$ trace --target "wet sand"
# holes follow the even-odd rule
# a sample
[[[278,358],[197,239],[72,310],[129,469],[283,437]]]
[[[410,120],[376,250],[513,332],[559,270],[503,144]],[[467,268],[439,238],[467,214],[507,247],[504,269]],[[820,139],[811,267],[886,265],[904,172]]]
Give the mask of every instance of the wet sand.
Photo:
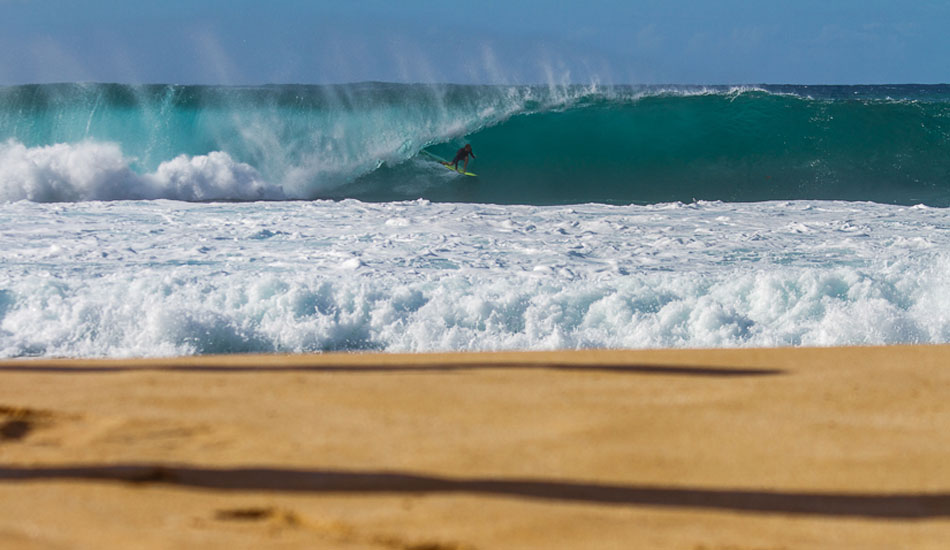
[[[721,550],[947,548],[950,531],[950,346],[894,346],[864,348],[539,352],[404,355],[382,354],[334,354],[299,356],[228,356],[141,360],[29,360],[0,362],[0,548],[313,548],[422,550],[583,548]]]

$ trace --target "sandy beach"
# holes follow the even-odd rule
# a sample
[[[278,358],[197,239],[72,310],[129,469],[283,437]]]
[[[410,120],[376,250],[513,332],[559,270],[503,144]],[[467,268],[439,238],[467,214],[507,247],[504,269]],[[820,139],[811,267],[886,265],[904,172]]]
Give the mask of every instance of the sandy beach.
[[[950,346],[893,346],[864,348],[538,352],[403,355],[361,354],[218,356],[137,360],[23,360],[0,363],[0,548],[315,548],[437,550],[458,549],[642,548],[700,550],[741,550],[946,548],[950,533]]]

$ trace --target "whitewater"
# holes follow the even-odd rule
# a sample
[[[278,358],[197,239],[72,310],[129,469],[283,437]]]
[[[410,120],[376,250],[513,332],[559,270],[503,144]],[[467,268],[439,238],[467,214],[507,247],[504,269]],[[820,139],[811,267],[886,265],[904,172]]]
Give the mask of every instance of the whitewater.
[[[377,351],[784,346],[949,342],[950,331],[950,86],[768,86],[724,87],[472,86],[362,83],[336,86],[205,87],[160,85],[70,84],[0,87],[0,357],[115,357],[254,352]],[[423,150],[448,158],[464,142],[474,145],[476,178],[461,178],[426,158]]]

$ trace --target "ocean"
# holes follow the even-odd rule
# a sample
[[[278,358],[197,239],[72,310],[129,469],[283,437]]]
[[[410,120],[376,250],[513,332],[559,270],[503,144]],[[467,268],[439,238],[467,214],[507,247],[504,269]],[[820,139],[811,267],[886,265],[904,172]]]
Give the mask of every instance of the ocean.
[[[128,357],[254,352],[384,351],[791,346],[950,342],[950,85],[792,86],[506,86],[373,83],[236,87],[76,83],[0,87],[0,357]],[[435,163],[423,151],[449,158],[466,142],[473,146],[475,178],[460,176]]]

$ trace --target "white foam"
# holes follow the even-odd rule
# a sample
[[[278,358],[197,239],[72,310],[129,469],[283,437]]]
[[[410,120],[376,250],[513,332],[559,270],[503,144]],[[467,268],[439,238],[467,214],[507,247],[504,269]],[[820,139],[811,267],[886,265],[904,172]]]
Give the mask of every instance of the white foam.
[[[169,161],[163,162],[154,173],[145,177],[157,190],[157,197],[181,200],[210,200],[233,199],[247,200],[262,199],[279,199],[284,197],[281,189],[265,183],[255,169],[246,163],[237,162],[224,152],[215,151],[205,155],[191,157],[181,155]]]
[[[0,200],[14,201],[23,199],[43,202],[97,199],[137,198],[147,196],[139,193],[139,189],[129,183],[140,179],[132,172],[118,145],[87,142],[75,144],[62,144],[29,148],[11,139],[0,145]]]
[[[747,204],[704,203],[695,205],[542,207],[412,203],[367,204],[356,201],[201,204],[157,200],[44,204],[24,201],[0,205],[0,356],[133,356],[250,351],[388,350],[394,351],[812,345],[950,342],[950,228],[944,210],[907,208],[866,203],[795,202]]]
[[[152,199],[160,198],[192,201],[229,199],[246,200],[283,198],[282,189],[265,182],[252,166],[236,161],[223,151],[190,157],[183,155],[162,163],[154,173],[139,174],[131,169],[132,160],[125,156],[118,144],[89,141],[72,144],[27,147],[13,139],[0,144],[0,201],[28,200],[38,202]]]

